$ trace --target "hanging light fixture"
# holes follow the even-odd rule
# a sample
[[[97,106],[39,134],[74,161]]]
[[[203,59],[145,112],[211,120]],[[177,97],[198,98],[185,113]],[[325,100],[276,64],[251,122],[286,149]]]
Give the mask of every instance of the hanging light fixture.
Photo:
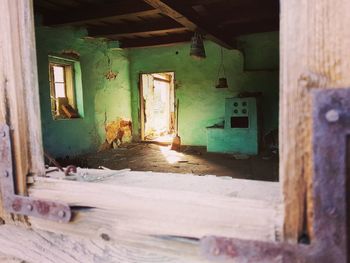
[[[221,60],[218,71],[218,75],[217,76],[218,82],[216,86],[216,88],[228,88],[228,85],[225,70],[224,63],[223,48],[221,48]],[[222,72],[223,74],[220,78],[220,75]]]
[[[206,58],[206,54],[205,52],[203,40],[202,35],[197,32],[195,32],[194,35],[191,40],[190,56],[191,56],[197,59],[202,59]]]

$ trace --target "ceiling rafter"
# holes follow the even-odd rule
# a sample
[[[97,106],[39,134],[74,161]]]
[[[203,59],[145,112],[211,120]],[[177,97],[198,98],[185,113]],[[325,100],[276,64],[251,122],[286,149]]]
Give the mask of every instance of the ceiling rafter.
[[[168,33],[175,32],[181,32],[186,30],[186,28],[175,21],[166,17],[163,18],[149,21],[146,20],[141,23],[117,24],[107,26],[95,27],[88,27],[89,36],[94,37],[112,37],[116,38],[132,36],[152,34]]]
[[[224,29],[227,33],[234,37],[238,37],[238,36],[256,33],[261,33],[265,32],[278,31],[279,29],[279,19],[266,19],[268,20],[254,21],[253,21],[249,23],[236,24],[232,25],[227,25]]]
[[[187,42],[191,39],[192,33],[188,32],[185,33],[168,35],[164,36],[152,37],[144,38],[124,39],[121,43],[121,48],[136,48],[143,47],[156,46],[160,46],[171,45],[175,43],[182,43]]]
[[[168,16],[192,31],[197,31],[202,34],[206,36],[207,39],[209,39],[226,48],[231,49],[236,47],[233,40],[228,37],[224,32],[219,29],[213,24],[203,20],[200,17],[193,9],[185,5],[183,1],[173,0],[143,0],[147,3],[153,7],[159,10],[164,14]]]
[[[47,26],[55,26],[70,25],[83,24],[85,23],[99,21],[103,19],[123,19],[133,16],[140,16],[151,15],[159,13],[159,11],[142,2],[125,1],[112,4],[96,4],[86,5],[78,8],[74,8],[68,9],[64,11],[48,12],[44,14],[44,24]]]
[[[266,5],[262,7],[255,6],[249,7],[232,8],[220,9],[220,11],[216,10],[212,10],[209,17],[207,19],[220,25],[220,26],[229,24],[242,23],[248,23],[255,22],[261,20],[279,18],[279,7],[278,3],[273,3]],[[212,17],[215,19],[210,19]]]

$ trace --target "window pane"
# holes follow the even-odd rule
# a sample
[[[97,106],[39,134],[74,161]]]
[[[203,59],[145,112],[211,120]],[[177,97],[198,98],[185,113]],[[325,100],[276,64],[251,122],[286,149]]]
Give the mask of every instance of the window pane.
[[[54,76],[54,82],[64,82],[64,67],[57,66],[53,66]]]
[[[61,97],[66,97],[65,92],[65,87],[64,83],[55,83],[55,94],[56,98]]]

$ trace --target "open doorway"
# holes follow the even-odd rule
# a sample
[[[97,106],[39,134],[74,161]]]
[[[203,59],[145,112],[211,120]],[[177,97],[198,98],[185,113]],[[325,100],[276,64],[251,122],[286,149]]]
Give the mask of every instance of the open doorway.
[[[142,141],[153,141],[167,144],[171,143],[175,130],[175,98],[174,89],[174,72],[160,72],[156,73],[140,74],[140,98],[141,120],[141,137]]]

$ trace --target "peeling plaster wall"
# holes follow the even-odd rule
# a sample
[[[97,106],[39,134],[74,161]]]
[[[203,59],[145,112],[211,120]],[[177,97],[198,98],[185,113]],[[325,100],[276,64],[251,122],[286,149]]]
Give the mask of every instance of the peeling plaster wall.
[[[63,28],[57,29],[36,26],[36,38],[41,112],[44,149],[56,157],[63,157],[67,155],[74,155],[96,150],[106,137],[104,127],[105,117],[107,117],[107,123],[115,120],[118,118],[127,118],[131,119],[131,107],[130,102],[131,98],[129,72],[129,63],[125,51],[116,49],[109,49],[107,43],[100,40],[83,39],[87,34],[86,30],[81,29]],[[74,50],[80,54],[80,61],[83,93],[84,117],[80,119],[60,120],[53,120],[50,110],[50,94],[48,64],[48,55],[53,53],[58,54],[64,50]],[[108,61],[108,57],[110,58],[113,71],[119,72],[117,79],[109,81],[105,78],[104,74],[109,70]]]
[[[265,134],[274,129],[278,128],[278,112],[279,78],[278,66],[279,60],[279,51],[278,32],[270,32],[240,37],[240,44],[244,50],[244,61],[242,53],[237,50],[224,50],[224,58],[226,74],[229,85],[229,89],[216,89],[215,85],[220,61],[220,47],[209,41],[205,42],[207,58],[203,60],[195,60],[189,56],[190,43],[161,47],[129,49],[130,67],[130,76],[132,88],[132,109],[134,138],[138,140],[140,135],[138,82],[140,73],[146,73],[168,71],[174,71],[176,82],[176,96],[180,101],[179,133],[184,145],[206,145],[206,127],[222,121],[224,117],[225,98],[236,96],[240,91],[263,92],[262,108],[263,112]]]

